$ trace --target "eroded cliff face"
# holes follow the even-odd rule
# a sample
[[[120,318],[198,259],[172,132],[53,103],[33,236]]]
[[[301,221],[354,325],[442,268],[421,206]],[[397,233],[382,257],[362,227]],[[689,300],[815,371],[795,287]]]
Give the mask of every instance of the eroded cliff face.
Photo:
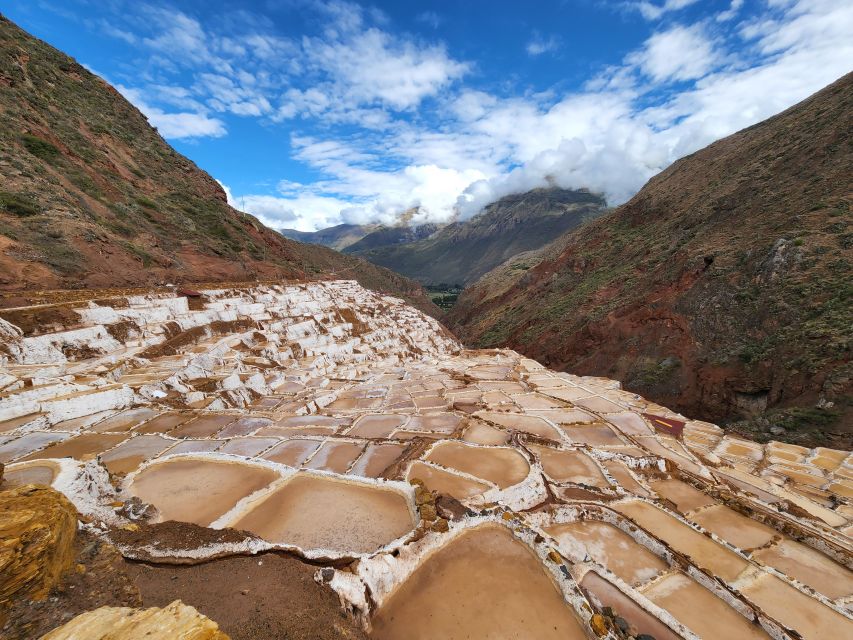
[[[503,346],[516,349],[556,369],[620,379],[626,387],[696,417],[730,421],[748,419],[741,427],[762,438],[780,437],[806,445],[851,446],[850,274],[853,251],[850,240],[850,131],[846,120],[853,104],[853,76],[848,75],[810,98],[773,118],[719,141],[679,161],[653,179],[627,204],[571,233],[540,254],[512,260],[465,291],[446,321],[468,345],[483,347]]]
[[[711,423],[689,419],[604,379],[557,373],[511,350],[465,350],[438,323],[396,299],[369,292],[350,280],[299,285],[206,289],[188,297],[161,292],[69,303],[62,314],[47,314],[43,307],[18,309],[28,326],[1,324],[0,461],[6,464],[1,495],[47,495],[80,514],[73,565],[41,606],[31,600],[38,589],[10,596],[13,618],[2,631],[12,637],[37,637],[150,638],[292,637],[381,639],[490,637],[583,638],[825,638],[851,635],[853,471],[849,452],[736,439]],[[51,544],[11,574],[16,584],[26,583],[27,567],[68,567],[63,536],[53,535]],[[29,507],[0,510],[0,528],[11,529]]]

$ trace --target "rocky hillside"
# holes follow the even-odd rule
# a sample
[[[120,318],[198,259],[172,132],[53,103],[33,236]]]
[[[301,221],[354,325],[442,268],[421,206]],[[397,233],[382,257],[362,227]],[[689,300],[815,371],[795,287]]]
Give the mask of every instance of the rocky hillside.
[[[605,208],[605,202],[601,197],[585,191],[575,191],[556,188],[548,188],[507,196],[487,206],[480,214],[469,220],[450,224],[424,239],[412,243],[396,244],[357,252],[363,258],[426,284],[468,284],[509,258],[521,252],[540,248],[570,229],[601,214]]]
[[[365,236],[377,229],[377,225],[342,224],[312,232],[305,232],[292,229],[278,229],[284,237],[301,242],[322,245],[340,251],[357,242]]]
[[[437,312],[416,283],[354,258],[289,241],[251,216],[231,208],[219,183],[169,146],[141,114],[111,86],[56,49],[32,37],[0,15],[0,290],[141,286],[159,283],[239,281],[262,279],[319,277],[329,274],[357,278],[366,286],[404,296],[423,309]]]
[[[356,242],[344,249],[345,253],[360,254],[372,250],[395,245],[413,243],[428,238],[441,228],[438,224],[432,223],[411,226],[404,224],[389,226],[381,225],[375,230],[367,234]]]
[[[760,436],[850,446],[853,423],[851,412],[851,266],[853,239],[850,226],[851,166],[850,114],[853,109],[853,75],[848,75],[805,101],[768,120],[733,135],[679,161],[651,180],[629,203],[567,235],[542,255],[507,263],[466,291],[450,314],[449,325],[471,345],[510,345],[554,368],[618,378],[628,387],[694,416],[737,422],[735,426]]]

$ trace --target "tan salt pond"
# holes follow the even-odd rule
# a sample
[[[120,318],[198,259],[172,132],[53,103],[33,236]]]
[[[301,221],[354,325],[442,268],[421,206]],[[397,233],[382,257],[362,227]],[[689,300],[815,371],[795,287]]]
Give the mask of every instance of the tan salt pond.
[[[298,546],[303,549],[321,549],[344,553],[366,553],[373,552],[412,530],[415,522],[406,499],[402,494],[392,490],[364,484],[342,481],[312,474],[300,473],[293,476],[270,494],[256,501],[247,512],[230,525],[256,534],[271,542]]]
[[[631,412],[621,412],[623,413],[612,414],[607,416],[607,420],[622,432],[628,435],[641,436],[653,433],[652,429],[643,419],[639,414]]]
[[[539,640],[579,640],[588,638],[585,631],[536,557],[526,546],[515,540],[507,530],[497,525],[484,525],[463,533],[427,558],[402,585],[393,592],[378,610],[373,620],[372,638],[379,640],[441,640],[527,638]]]
[[[650,481],[650,486],[660,497],[668,500],[675,504],[679,512],[683,513],[714,504],[714,500],[702,492],[690,485],[678,479],[667,479],[665,480]]]
[[[552,410],[532,411],[528,414],[545,418],[556,424],[565,425],[570,425],[582,423],[590,423],[594,422],[598,419],[588,412],[575,408],[563,408],[565,409]]]
[[[293,467],[298,467],[315,451],[319,448],[322,441],[296,438],[281,443],[263,454],[263,458]]]
[[[347,442],[327,440],[316,453],[312,456],[310,460],[304,464],[304,468],[329,471],[342,474],[346,472],[355,459],[360,455],[364,448],[364,443],[359,444]]]
[[[398,459],[405,449],[405,445],[393,444],[370,444],[362,455],[350,469],[349,474],[365,477],[374,478],[379,477],[381,473]]]
[[[615,613],[637,628],[638,634],[646,634],[651,636],[656,640],[682,640],[681,636],[672,631],[669,627],[641,607],[632,599],[626,595],[613,584],[609,582],[594,571],[588,571],[581,580],[580,585],[591,596],[590,600],[596,600],[601,607],[610,606]]]
[[[426,459],[431,462],[458,470],[492,482],[500,488],[505,489],[522,481],[526,478],[529,472],[529,466],[525,458],[515,449],[505,448],[479,447],[456,442],[442,442],[433,447]]]
[[[583,558],[588,555],[597,563],[605,567],[628,583],[634,586],[646,582],[666,570],[668,564],[617,527],[609,523],[592,520],[584,520],[570,523],[557,524],[546,527],[545,531],[555,538],[566,555]]]
[[[175,440],[169,440],[158,435],[141,435],[130,439],[101,455],[100,461],[112,474],[127,474],[139,467],[143,462],[160,454],[175,444]]]
[[[207,526],[230,509],[241,499],[266,486],[279,477],[276,471],[252,465],[195,458],[184,458],[155,463],[145,468],[134,477],[128,491],[148,503],[154,504],[160,512],[159,521],[175,520]]]
[[[262,417],[248,416],[241,418],[225,427],[221,431],[217,433],[217,438],[230,438],[234,437],[247,436],[254,433],[260,429],[273,424],[273,421],[268,418]]]
[[[482,422],[476,421],[466,428],[462,436],[463,440],[477,444],[488,445],[503,445],[509,443],[509,434],[506,432],[491,426]]]
[[[790,539],[784,539],[778,543],[769,547],[755,551],[752,556],[761,562],[777,569],[787,575],[800,581],[833,600],[853,595],[853,572],[820,552],[805,545]]]
[[[756,640],[770,638],[762,628],[748,620],[711,592],[683,574],[676,573],[664,577],[644,590],[643,595],[662,608],[670,612],[674,617],[704,640]]]
[[[650,493],[631,475],[628,468],[624,463],[614,460],[610,460],[602,463],[608,472],[617,482],[622,488],[631,493],[644,497],[650,497]]]
[[[379,414],[362,416],[346,434],[350,436],[356,436],[366,438],[386,438],[397,428],[401,426],[407,418],[403,415],[389,414]]]
[[[690,520],[694,522],[740,549],[747,550],[763,546],[775,538],[781,538],[782,534],[770,527],[738,513],[730,508],[723,505],[713,505],[690,516]]]
[[[25,460],[71,457],[81,461],[88,460],[123,441],[127,438],[127,434],[110,434],[86,433],[54,445],[29,455],[23,459]]]
[[[489,412],[478,412],[474,416],[503,427],[537,435],[557,441],[562,441],[557,430],[540,417],[509,413]]]
[[[459,500],[464,500],[483,493],[492,487],[488,484],[459,476],[435,467],[416,461],[411,465],[407,474],[407,480],[418,479],[422,480],[431,491],[449,495]]]
[[[733,581],[749,564],[746,560],[658,508],[643,501],[631,500],[616,505],[612,508],[628,517],[658,538],[666,542],[674,549],[688,556],[699,566],[709,570],[727,581]]]
[[[443,434],[452,434],[462,421],[461,417],[451,413],[435,413],[425,415],[413,416],[405,426],[405,430],[440,433]]]
[[[53,481],[60,470],[59,466],[53,462],[45,461],[37,461],[33,462],[21,463],[6,467],[4,471],[2,481],[0,481],[0,489],[5,490],[18,486],[26,484],[37,484],[50,485]]]
[[[581,398],[572,401],[576,405],[598,413],[611,413],[624,411],[624,407],[612,401],[602,397],[596,396],[591,396],[593,397]]]
[[[230,440],[218,450],[222,453],[226,453],[248,457],[254,457],[269,448],[278,443],[280,439],[274,438],[250,437],[238,437]]]
[[[609,483],[595,462],[588,456],[580,451],[570,450],[558,450],[543,446],[529,445],[529,447],[539,458],[546,474],[556,482],[570,482],[605,488],[610,487]]]
[[[583,425],[565,426],[561,427],[562,431],[572,443],[581,444],[586,444],[592,446],[600,446],[621,445],[622,442],[613,430],[603,424],[592,424],[588,425]]]
[[[763,609],[765,613],[789,628],[796,629],[805,640],[819,640],[853,638],[853,621],[801,592],[774,576],[765,573],[739,588],[740,592],[754,603]]]

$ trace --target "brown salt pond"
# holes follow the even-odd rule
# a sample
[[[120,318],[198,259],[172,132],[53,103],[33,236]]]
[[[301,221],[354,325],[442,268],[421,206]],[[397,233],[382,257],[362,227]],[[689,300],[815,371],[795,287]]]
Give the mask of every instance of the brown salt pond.
[[[508,429],[512,429],[541,436],[552,440],[561,441],[561,437],[557,430],[542,418],[535,416],[529,416],[520,414],[491,412],[477,412],[475,416],[486,421]]]
[[[602,577],[594,571],[588,571],[579,583],[582,588],[589,596],[591,600],[596,601],[601,607],[610,606],[617,615],[623,618],[637,629],[638,634],[647,634],[657,640],[681,640],[681,636],[673,631],[661,621],[641,607],[632,599],[626,595],[613,584]]]
[[[207,526],[230,509],[241,499],[266,486],[279,477],[274,470],[246,464],[191,458],[183,458],[154,463],[143,470],[134,477],[128,491],[148,503],[154,504],[160,512],[159,521],[175,520]]]
[[[658,538],[666,542],[674,549],[688,556],[699,566],[707,569],[729,582],[735,580],[740,573],[749,566],[748,562],[736,554],[658,508],[646,502],[637,500],[631,500],[617,504],[612,508],[628,517]]]
[[[740,514],[724,505],[713,505],[690,516],[689,519],[715,534],[722,539],[743,550],[747,550],[763,546],[775,538],[781,538],[782,534],[770,527]]]
[[[791,629],[795,629],[806,640],[825,640],[831,638],[853,638],[853,621],[801,592],[774,576],[765,573],[739,588],[740,592],[752,602],[762,608],[765,613]]]
[[[192,418],[190,414],[170,414],[162,414],[150,420],[135,428],[133,432],[143,434],[166,433],[176,427]]]
[[[376,478],[380,476],[382,472],[397,460],[406,448],[402,444],[370,444],[362,455],[350,469],[349,474],[354,475],[371,478]]]
[[[556,524],[545,528],[546,532],[555,538],[566,556],[578,557],[582,560],[587,554],[595,562],[611,571],[633,587],[648,581],[667,569],[667,563],[637,542],[629,535],[614,525],[604,522],[592,520],[584,520],[570,523]]]
[[[182,425],[170,433],[171,436],[177,438],[203,438],[210,437],[235,420],[235,416],[223,415],[202,415]]]
[[[750,640],[769,639],[768,634],[758,625],[746,619],[721,599],[682,573],[674,573],[663,578],[643,590],[643,594],[654,603],[671,613],[674,617],[704,640]]]
[[[529,472],[529,466],[525,458],[515,449],[505,448],[479,447],[456,442],[442,442],[433,447],[426,459],[431,462],[460,471],[492,482],[500,488],[505,489],[522,481],[526,478]]]
[[[313,456],[304,464],[304,468],[329,471],[344,474],[364,449],[364,444],[339,441],[327,440]]]
[[[53,481],[60,470],[58,465],[52,462],[46,461],[36,461],[32,462],[20,463],[5,468],[2,479],[0,482],[0,489],[5,490],[18,486],[26,484],[37,484],[50,485]]]
[[[651,481],[650,486],[660,497],[668,500],[674,503],[679,512],[683,513],[711,505],[715,504],[714,500],[691,485],[677,479],[660,480]]]
[[[545,472],[552,480],[559,482],[570,482],[603,488],[611,486],[600,469],[590,457],[580,451],[570,450],[559,450],[537,445],[527,445],[539,458]]]
[[[111,434],[87,433],[69,439],[26,456],[24,460],[59,458],[69,457],[84,461],[94,458],[95,456],[127,439],[127,434]]]
[[[407,418],[405,415],[385,414],[386,415],[379,414],[377,415],[367,415],[359,418],[355,424],[346,434],[350,436],[356,436],[366,438],[387,438],[397,428],[403,425]]]
[[[407,474],[407,480],[418,479],[422,480],[431,491],[449,495],[459,500],[464,500],[483,493],[491,488],[489,484],[460,476],[417,461],[411,465]]]
[[[557,410],[533,411],[529,414],[545,418],[556,424],[563,425],[568,425],[588,423],[592,423],[596,421],[596,417],[589,413],[580,409],[574,408],[566,408]]]
[[[125,432],[145,421],[155,417],[158,413],[151,408],[143,407],[139,408],[126,410],[100,421],[91,427],[89,430],[95,432]]]
[[[820,552],[796,541],[788,539],[784,539],[773,546],[755,551],[751,556],[761,562],[777,569],[788,576],[794,578],[818,591],[832,600],[853,595],[853,572]]]
[[[255,502],[247,512],[230,525],[256,534],[271,542],[298,546],[303,549],[320,549],[343,553],[367,553],[375,551],[412,530],[415,522],[405,497],[396,491],[375,486],[338,480],[314,474],[297,473],[271,493]]]
[[[175,444],[175,440],[170,440],[158,435],[141,435],[130,439],[101,455],[100,461],[112,474],[126,474],[135,470],[145,461],[162,453]]]
[[[441,640],[528,638],[540,640],[579,640],[587,638],[585,631],[536,557],[524,544],[515,540],[509,531],[497,525],[484,525],[463,533],[427,558],[402,585],[387,598],[374,616],[371,637],[377,640]]]

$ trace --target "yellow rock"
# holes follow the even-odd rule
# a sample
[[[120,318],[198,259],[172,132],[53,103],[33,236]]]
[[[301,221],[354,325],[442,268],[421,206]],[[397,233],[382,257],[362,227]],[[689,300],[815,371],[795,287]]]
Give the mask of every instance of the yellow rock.
[[[608,627],[606,619],[600,614],[594,614],[590,620],[590,624],[595,634],[600,637],[605,636],[608,632]]]
[[[134,532],[139,530],[139,525],[134,523],[130,523],[125,525],[124,525],[120,528],[127,531],[129,531]]]
[[[10,490],[0,492],[0,610],[14,599],[20,597],[39,599],[45,597],[65,571],[71,568],[74,557],[74,541],[77,525],[77,513],[75,507],[64,495],[49,487],[36,485],[23,485]]]
[[[144,638],[148,640],[230,640],[226,634],[219,630],[218,625],[192,607],[184,604],[178,599],[163,608],[135,609],[125,607],[103,607],[79,615],[64,625],[42,636],[41,640],[134,640]]]

